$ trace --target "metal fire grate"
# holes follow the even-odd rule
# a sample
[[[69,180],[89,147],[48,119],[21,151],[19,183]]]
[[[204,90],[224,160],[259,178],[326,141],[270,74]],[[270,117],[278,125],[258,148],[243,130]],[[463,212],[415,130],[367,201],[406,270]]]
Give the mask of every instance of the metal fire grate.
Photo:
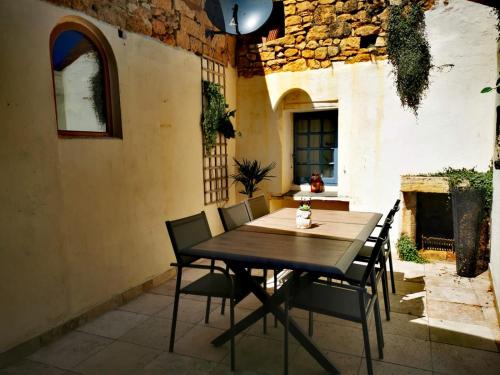
[[[425,250],[432,250],[451,251],[455,252],[454,245],[454,241],[453,239],[449,239],[436,237],[428,237],[422,236],[422,248]]]

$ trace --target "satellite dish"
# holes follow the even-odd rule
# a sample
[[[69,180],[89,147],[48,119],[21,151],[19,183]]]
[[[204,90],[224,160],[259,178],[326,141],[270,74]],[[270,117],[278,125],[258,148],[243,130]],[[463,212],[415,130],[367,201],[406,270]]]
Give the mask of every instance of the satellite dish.
[[[260,28],[267,20],[271,14],[273,7],[272,0],[206,0],[205,5],[205,10],[210,20],[221,32],[236,35],[248,34]]]

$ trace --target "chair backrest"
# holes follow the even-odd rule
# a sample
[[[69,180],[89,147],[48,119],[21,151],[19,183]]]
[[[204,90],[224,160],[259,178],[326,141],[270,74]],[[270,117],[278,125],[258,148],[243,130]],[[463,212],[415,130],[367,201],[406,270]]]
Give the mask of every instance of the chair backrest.
[[[254,220],[266,215],[270,212],[264,195],[263,195],[252,198],[250,198],[244,202],[246,203],[246,204],[252,220]]]
[[[212,236],[205,213],[202,211],[201,213],[176,220],[170,221],[166,221],[166,225],[176,258],[178,263],[187,264],[199,259],[196,257],[181,255],[180,252],[184,249],[188,248],[211,238]]]
[[[390,227],[390,223],[386,220],[378,237],[374,246],[367,265],[364,272],[360,285],[363,289],[365,287],[368,279],[373,271],[378,260],[380,259],[383,246],[388,237]]]
[[[393,209],[395,212],[399,211],[400,199],[397,199],[393,207]]]
[[[225,231],[229,231],[234,229],[252,220],[245,202],[242,202],[228,207],[219,207],[218,210],[223,226]]]

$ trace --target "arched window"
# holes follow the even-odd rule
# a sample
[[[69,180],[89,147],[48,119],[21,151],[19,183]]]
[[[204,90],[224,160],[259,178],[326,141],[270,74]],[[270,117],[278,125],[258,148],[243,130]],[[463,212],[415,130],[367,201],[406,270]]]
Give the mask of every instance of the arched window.
[[[50,36],[50,48],[56,109],[58,134],[64,136],[79,136],[90,137],[97,136],[122,137],[118,77],[115,60],[110,46],[103,34],[93,25],[80,17],[65,17],[53,30]]]

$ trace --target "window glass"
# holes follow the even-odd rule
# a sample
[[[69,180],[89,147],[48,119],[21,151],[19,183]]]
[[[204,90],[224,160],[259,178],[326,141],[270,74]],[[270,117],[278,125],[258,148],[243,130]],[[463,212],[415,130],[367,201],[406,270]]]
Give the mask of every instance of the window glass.
[[[74,30],[65,30],[58,35],[54,42],[52,50],[52,63],[56,101],[58,129],[66,131],[101,132],[105,133],[107,129],[106,99],[103,63],[100,54],[93,42],[81,32]]]

